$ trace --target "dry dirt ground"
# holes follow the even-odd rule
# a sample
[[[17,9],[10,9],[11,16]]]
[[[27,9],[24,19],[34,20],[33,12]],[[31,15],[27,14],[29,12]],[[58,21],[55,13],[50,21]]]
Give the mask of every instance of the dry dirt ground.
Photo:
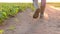
[[[0,29],[3,29],[4,31],[4,33],[2,34],[60,34],[60,10],[56,10],[51,8],[52,7],[46,6],[45,13],[45,15],[43,19],[38,18],[36,19],[32,18],[34,11],[33,13],[31,9],[26,9],[25,12],[19,13],[14,17],[12,18],[10,18],[3,23],[6,23],[6,25],[0,27]],[[13,27],[14,27],[13,29],[9,29]]]

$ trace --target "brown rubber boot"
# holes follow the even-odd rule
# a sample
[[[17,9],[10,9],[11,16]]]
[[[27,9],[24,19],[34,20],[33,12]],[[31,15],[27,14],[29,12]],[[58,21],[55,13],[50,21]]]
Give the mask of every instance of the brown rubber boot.
[[[35,12],[33,16],[33,18],[38,18],[40,12],[40,8],[38,8]]]
[[[41,6],[40,17],[41,18],[45,17],[44,16],[45,6]]]

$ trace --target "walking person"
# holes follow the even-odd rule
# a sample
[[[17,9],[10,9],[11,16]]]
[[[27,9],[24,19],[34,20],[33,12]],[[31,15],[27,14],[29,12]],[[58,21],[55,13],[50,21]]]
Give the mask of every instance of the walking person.
[[[36,10],[33,16],[33,18],[38,18],[40,12],[40,18],[43,18],[44,16],[44,12],[46,4],[46,0],[41,0],[41,6],[39,8],[38,1],[39,0],[33,0],[34,8],[35,6]]]

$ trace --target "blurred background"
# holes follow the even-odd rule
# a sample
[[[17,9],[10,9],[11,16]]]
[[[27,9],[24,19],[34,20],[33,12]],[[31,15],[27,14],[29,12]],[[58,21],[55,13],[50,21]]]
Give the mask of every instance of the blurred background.
[[[26,10],[28,8],[30,8],[33,12],[35,9],[33,5],[33,0],[0,0],[0,24],[5,20],[9,18],[10,17],[15,16],[15,15],[19,13],[17,12],[22,12]],[[45,4],[48,6],[53,6],[57,8],[60,8],[60,0],[46,0],[47,3]],[[41,0],[37,0],[40,2],[41,2]],[[40,3],[39,4],[40,6]]]
[[[32,3],[32,0],[0,0],[0,2],[6,2],[10,3],[8,2],[17,3],[15,2],[24,3]],[[48,2],[60,2],[60,0],[45,0]],[[40,2],[41,2],[41,0],[37,0]]]

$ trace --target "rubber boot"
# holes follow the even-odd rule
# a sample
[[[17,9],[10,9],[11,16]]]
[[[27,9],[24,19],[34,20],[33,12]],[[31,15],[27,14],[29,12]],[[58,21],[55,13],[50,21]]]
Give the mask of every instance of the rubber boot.
[[[40,9],[39,7],[35,12],[33,16],[33,18],[38,18],[39,17]]]

